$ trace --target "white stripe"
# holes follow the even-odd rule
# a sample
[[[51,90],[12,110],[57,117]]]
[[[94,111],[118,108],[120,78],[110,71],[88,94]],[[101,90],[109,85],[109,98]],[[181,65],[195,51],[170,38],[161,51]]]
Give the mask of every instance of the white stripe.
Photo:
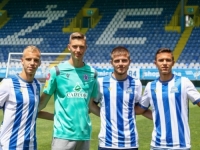
[[[39,99],[38,100],[39,96],[38,94],[36,98],[35,96],[35,101],[34,112],[35,112],[32,118],[31,127],[32,129],[30,135],[30,139],[33,139],[31,140],[30,140],[30,144],[29,145],[30,149],[34,149],[34,135],[37,133],[34,133],[34,124],[36,123],[35,119],[37,114],[38,109]],[[37,88],[36,82],[34,85],[33,83],[34,93],[37,93],[37,90],[40,90],[38,89]]]
[[[166,135],[166,130],[165,123],[166,125],[165,119],[165,115],[163,102],[162,91],[162,84],[159,82],[157,82],[156,85],[156,90],[160,91],[156,93],[157,96],[158,108],[160,116],[161,128],[161,134],[162,132],[161,137],[161,143],[166,143],[166,139],[165,141]]]
[[[24,146],[19,144],[21,143],[21,144],[25,143],[23,142],[25,138],[24,135],[25,137],[25,132],[26,122],[29,110],[28,109],[29,104],[26,103],[29,101],[28,93],[26,85],[23,81],[19,80],[20,84],[20,88],[22,89],[21,93],[22,91],[23,103],[22,116],[20,124],[20,129],[19,131],[21,132],[18,132],[18,137],[17,144],[19,147],[23,147]]]
[[[125,143],[125,147],[130,147],[130,143],[125,142],[128,141],[130,141],[130,128],[128,116],[128,112],[129,110],[125,108],[128,108],[128,105],[127,107],[129,100],[129,94],[126,94],[126,90],[124,89],[127,89],[129,86],[129,80],[127,80],[125,81],[123,87],[124,85],[123,97],[124,95],[123,100],[123,113],[124,123],[124,127]],[[126,123],[128,124],[125,124]]]
[[[0,139],[1,141],[1,145],[3,145],[3,147],[7,148],[9,147],[9,143],[11,135],[12,135],[12,131],[14,123],[15,114],[16,110],[16,107],[13,107],[13,105],[11,105],[16,103],[15,93],[14,88],[9,88],[11,87],[13,87],[12,80],[10,79],[5,79],[6,81],[4,82],[11,86],[9,87],[9,85],[7,90],[10,90],[10,94],[9,99],[6,103],[5,108],[6,111],[4,112],[4,121],[1,127],[1,135]],[[5,118],[10,118],[8,122]]]
[[[186,147],[190,147],[190,132],[188,120],[188,100],[187,96],[188,92],[187,94],[188,91],[184,91],[188,88],[186,88],[186,82],[187,84],[189,83],[183,80],[185,79],[181,78],[181,85],[182,83],[181,92],[182,92],[181,97],[181,101],[182,101],[181,105],[182,115],[182,119],[184,127],[184,133],[186,145]]]
[[[106,122],[103,120],[107,119],[105,117],[105,110],[102,109],[105,109],[104,96],[101,97],[103,98],[102,101],[100,103],[101,106],[100,109],[101,107],[100,112],[100,118],[102,118],[101,121],[100,131],[98,136],[99,140],[99,145],[102,147],[106,146],[104,145],[105,141],[106,131]],[[104,93],[102,83],[103,85],[103,78],[100,78],[98,79],[99,83],[99,88],[100,88],[99,90],[103,92],[101,93]]]
[[[171,93],[171,87],[174,87],[175,86],[174,82],[174,78],[172,81],[168,83],[168,88],[169,86],[168,90],[169,102],[170,113],[171,123],[172,135],[173,143],[179,143],[178,128],[177,129],[178,125],[177,118],[176,106],[175,93]]]
[[[118,134],[117,130],[118,132],[117,121],[116,123],[117,119],[118,119],[116,113],[117,115],[117,95],[115,94],[117,94],[116,90],[117,92],[116,81],[113,81],[112,77],[111,79],[110,77],[110,90],[111,88],[110,93],[110,109],[111,113],[110,111],[111,122],[112,126],[111,125],[112,131],[112,146],[115,147],[119,145],[114,145],[118,143]],[[114,82],[114,84],[112,83]]]

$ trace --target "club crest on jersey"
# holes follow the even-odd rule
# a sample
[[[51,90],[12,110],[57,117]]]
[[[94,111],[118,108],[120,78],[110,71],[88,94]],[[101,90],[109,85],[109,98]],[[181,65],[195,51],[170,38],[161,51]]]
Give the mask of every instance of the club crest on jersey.
[[[70,74],[69,75],[67,72],[66,77],[69,78]]]
[[[126,93],[134,94],[133,93],[133,92],[132,88],[127,88]]]
[[[179,93],[178,88],[174,86],[175,87],[171,87],[171,89],[170,93]]]
[[[151,89],[151,91],[157,93],[157,89]]]
[[[111,91],[113,89],[110,87],[108,87],[108,90]]]
[[[20,88],[20,92],[23,93],[23,88]]]
[[[88,75],[86,73],[84,76],[84,80],[88,80]]]

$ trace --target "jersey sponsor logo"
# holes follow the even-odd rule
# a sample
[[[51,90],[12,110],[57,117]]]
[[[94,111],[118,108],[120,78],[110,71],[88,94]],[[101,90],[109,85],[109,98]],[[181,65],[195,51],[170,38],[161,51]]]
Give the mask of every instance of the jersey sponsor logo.
[[[77,92],[79,92],[83,89],[82,88],[79,84],[80,83],[77,83],[73,90]]]
[[[85,91],[81,92],[82,90],[82,88],[79,83],[76,83],[75,87],[72,89],[75,91],[71,92],[67,92],[66,95],[68,98],[83,98],[87,99],[88,95],[88,93],[84,92]]]
[[[83,92],[69,92],[65,95],[69,98],[83,98],[87,99],[88,95],[87,93]]]
[[[133,93],[133,92],[132,88],[127,88],[126,93],[134,94]]]
[[[193,71],[185,71],[186,75],[193,75]]]
[[[172,86],[170,93],[179,93],[178,88],[174,86],[173,88]]]

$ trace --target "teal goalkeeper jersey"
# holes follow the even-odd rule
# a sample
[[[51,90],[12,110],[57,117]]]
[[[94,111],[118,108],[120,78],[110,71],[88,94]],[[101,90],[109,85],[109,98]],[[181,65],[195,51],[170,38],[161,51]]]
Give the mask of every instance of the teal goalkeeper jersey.
[[[57,68],[54,67],[50,69],[50,73],[48,75],[44,90],[43,92],[49,95],[54,95],[55,106],[54,115],[54,130],[53,137],[70,140],[90,140],[91,134],[91,123],[89,115],[89,104],[90,98],[96,98],[98,92],[97,77],[96,71],[92,67],[85,65],[79,69],[74,67],[66,61],[66,62],[58,64]]]

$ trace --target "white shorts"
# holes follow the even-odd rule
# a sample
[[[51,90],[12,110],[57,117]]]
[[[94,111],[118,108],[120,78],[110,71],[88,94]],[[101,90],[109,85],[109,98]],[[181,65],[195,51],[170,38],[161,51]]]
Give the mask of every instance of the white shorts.
[[[88,140],[83,141],[79,140],[68,140],[56,138],[53,138],[51,149],[52,147],[52,150],[89,150],[90,146],[90,141]]]
[[[190,148],[177,149],[165,148],[160,148],[152,147],[152,145],[150,150],[190,150]]]

